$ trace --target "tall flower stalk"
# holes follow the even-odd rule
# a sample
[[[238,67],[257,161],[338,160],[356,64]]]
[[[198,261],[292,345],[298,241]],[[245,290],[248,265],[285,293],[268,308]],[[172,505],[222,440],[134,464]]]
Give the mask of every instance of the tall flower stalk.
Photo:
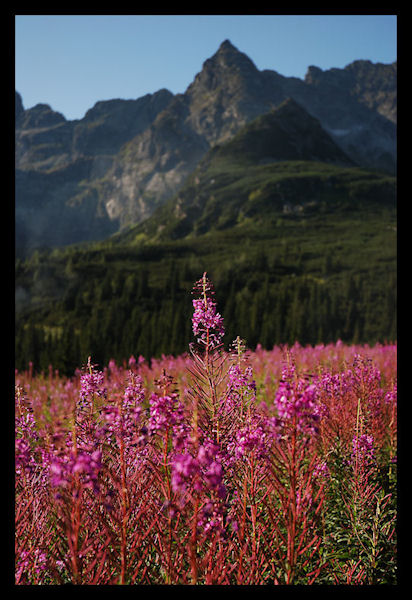
[[[192,320],[192,327],[196,342],[191,345],[191,352],[194,360],[193,373],[195,377],[194,390],[196,418],[199,418],[198,410],[203,411],[202,425],[209,428],[213,441],[219,443],[219,437],[220,433],[218,412],[219,406],[219,393],[218,388],[222,381],[222,369],[224,361],[221,355],[224,333],[223,318],[217,310],[217,306],[214,300],[214,288],[205,271],[202,277],[195,284],[192,291],[194,310]]]
[[[271,514],[276,537],[280,542],[279,562],[283,565],[284,583],[289,585],[300,579],[305,573],[309,580],[320,573],[322,560],[316,556],[322,540],[319,527],[320,513],[324,501],[323,484],[317,488],[314,477],[316,464],[313,451],[316,441],[318,418],[316,388],[306,378],[298,375],[293,357],[288,353],[285,362],[280,383],[274,401],[277,411],[279,437],[272,446],[271,463],[271,478],[275,495],[280,502],[281,509]],[[312,571],[308,571],[308,564],[316,566]]]

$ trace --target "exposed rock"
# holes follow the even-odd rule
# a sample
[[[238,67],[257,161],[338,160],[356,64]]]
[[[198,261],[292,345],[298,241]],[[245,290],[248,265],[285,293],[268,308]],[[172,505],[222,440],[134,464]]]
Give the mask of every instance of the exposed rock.
[[[311,65],[304,80],[283,76],[271,70],[260,71],[249,58],[226,39],[214,55],[206,61],[184,94],[175,95],[164,89],[135,100],[113,100],[97,102],[81,120],[69,121],[45,103],[25,110],[20,96],[16,91],[16,225],[17,251],[28,251],[38,245],[63,245],[82,240],[100,239],[128,225],[146,219],[155,209],[178,191],[200,160],[211,147],[231,139],[246,124],[277,107],[288,98],[293,98],[304,111],[312,115],[335,142],[329,161],[337,160],[336,144],[346,157],[360,165],[394,172],[396,164],[396,65],[373,64],[368,61],[356,61],[343,69],[332,69],[325,71]],[[284,108],[285,132],[292,127],[297,108],[289,102],[289,109]],[[301,152],[311,143],[302,129]],[[283,139],[283,159],[287,158],[287,140]],[[325,154],[324,150],[312,148],[312,155]]]
[[[326,131],[322,127],[319,121],[312,116],[292,98],[288,98],[275,109],[257,118],[245,127],[219,150],[219,156],[227,155],[258,164],[268,164],[272,162],[290,160],[306,160],[354,166],[354,162],[346,155]]]

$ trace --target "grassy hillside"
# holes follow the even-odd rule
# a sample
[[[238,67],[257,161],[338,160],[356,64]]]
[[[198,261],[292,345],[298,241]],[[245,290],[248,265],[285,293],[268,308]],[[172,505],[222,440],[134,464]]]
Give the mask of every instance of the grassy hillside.
[[[332,215],[342,214],[343,220],[348,213],[359,214],[363,211],[374,213],[374,209],[395,209],[395,187],[394,178],[374,172],[310,161],[286,161],[258,166],[220,160],[218,153],[202,163],[190,177],[185,186],[177,196],[163,206],[147,221],[113,238],[116,242],[141,244],[147,241],[173,240],[231,228],[245,229],[268,227],[276,233],[277,227],[288,227],[288,223],[315,218],[326,220]]]

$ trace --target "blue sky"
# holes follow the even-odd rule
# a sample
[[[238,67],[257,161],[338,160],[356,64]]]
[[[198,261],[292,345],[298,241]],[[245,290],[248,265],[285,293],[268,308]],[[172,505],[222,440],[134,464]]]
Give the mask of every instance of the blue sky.
[[[397,60],[397,15],[15,15],[15,86],[22,96],[24,108],[29,108],[38,103],[46,103],[69,119],[80,119],[97,101],[116,98],[135,99],[165,87],[174,93],[183,93],[202,67],[203,62],[214,54],[223,40],[228,39],[241,51],[247,54],[259,69],[272,69],[285,76],[304,77],[309,65],[316,65],[324,70],[335,67],[342,68],[357,59],[366,59],[375,62],[390,63]]]

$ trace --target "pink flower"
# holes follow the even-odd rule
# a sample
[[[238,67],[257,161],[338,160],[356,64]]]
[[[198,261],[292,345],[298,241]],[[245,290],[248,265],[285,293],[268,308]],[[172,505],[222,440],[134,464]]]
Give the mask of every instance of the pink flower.
[[[91,488],[97,494],[99,490],[98,479],[99,473],[102,468],[102,456],[100,451],[97,450],[91,453],[81,451],[76,454],[72,453],[69,457],[55,457],[52,461],[50,467],[50,476],[52,487],[68,487],[74,475],[79,474],[81,483],[87,488]]]
[[[178,394],[174,392],[163,396],[160,396],[153,392],[149,398],[150,407],[149,430],[154,433],[166,430],[166,428],[177,426],[183,421],[183,406],[178,399]]]
[[[361,436],[354,436],[352,442],[352,465],[357,465],[361,467],[366,467],[374,462],[375,455],[374,450],[374,440],[372,435],[364,434],[359,435]]]
[[[15,441],[15,463],[17,472],[20,473],[21,469],[27,469],[28,471],[32,471],[36,465],[35,461],[31,453],[31,449],[29,443],[25,439],[21,438],[17,438]]]
[[[192,293],[198,295],[198,298],[193,299],[193,303],[194,311],[192,319],[192,325],[193,333],[197,338],[198,342],[205,345],[208,344],[210,348],[216,348],[222,343],[224,332],[223,318],[216,310],[217,305],[212,298],[214,291],[211,282],[206,278],[206,271],[200,280],[198,280],[194,286]]]
[[[293,370],[289,367],[284,367],[282,374],[282,379],[275,395],[274,403],[276,407],[279,418],[286,421],[296,418],[297,425],[300,430],[311,431],[316,432],[316,424],[319,419],[321,411],[317,405],[317,389],[315,385],[308,383],[306,379],[293,377]]]
[[[173,491],[183,493],[186,489],[188,485],[199,471],[199,462],[189,453],[175,455],[173,460],[171,480]]]
[[[385,404],[395,404],[396,406],[397,400],[397,385],[398,384],[394,383],[392,389],[389,390],[385,395],[384,400]]]
[[[184,492],[190,485],[197,491],[215,491],[220,498],[224,497],[226,493],[226,489],[223,483],[223,470],[221,461],[218,455],[219,451],[219,447],[206,439],[198,449],[197,456],[193,456],[189,451],[174,455],[172,465],[172,486],[174,491],[179,492]]]
[[[103,386],[104,382],[104,376],[103,372],[95,370],[93,366],[90,362],[90,357],[89,357],[87,366],[90,371],[82,374],[80,380],[80,394],[81,404],[83,405],[95,395],[101,397],[106,397],[106,390]]]
[[[236,434],[236,440],[234,444],[234,450],[236,458],[239,458],[254,451],[258,456],[262,457],[266,455],[268,450],[267,443],[269,439],[263,425],[265,424],[261,421],[257,415],[251,424],[238,430]]]
[[[316,463],[314,468],[313,475],[314,479],[328,479],[330,476],[330,474],[328,466],[325,460]]]

